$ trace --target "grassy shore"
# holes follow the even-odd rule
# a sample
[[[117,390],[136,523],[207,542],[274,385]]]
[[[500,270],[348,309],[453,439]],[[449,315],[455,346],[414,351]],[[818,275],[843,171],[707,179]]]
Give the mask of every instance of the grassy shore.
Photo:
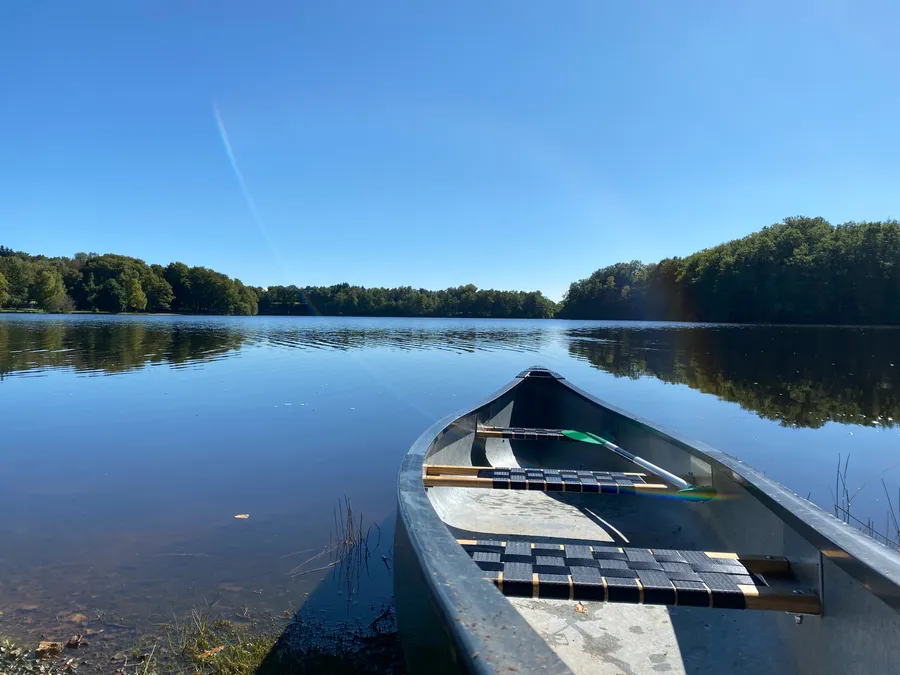
[[[289,673],[331,673],[335,675],[398,675],[403,672],[401,651],[392,608],[387,606],[376,619],[367,625],[355,624],[325,624],[297,616],[288,622],[274,619],[238,625],[217,612],[215,604],[194,611],[180,620],[176,618],[154,635],[140,635],[130,645],[93,642],[88,638],[75,647],[59,642],[42,642],[37,645],[24,645],[0,639],[0,673],[7,675],[43,674],[48,675],[112,672],[145,675],[196,673],[207,675],[237,675]]]
[[[93,621],[83,614],[78,614],[80,634],[62,633],[59,622],[41,631],[42,642],[36,645],[18,645],[0,640],[0,675],[79,673],[120,673],[124,675],[161,675],[165,673],[198,673],[202,675],[233,675],[299,673],[328,673],[336,675],[399,675],[402,671],[402,655],[392,605],[371,608],[372,621],[351,623],[319,620],[309,598],[298,611],[280,616],[258,615],[246,608],[242,614],[220,607],[217,599],[180,616],[173,612],[171,620],[144,633],[119,623],[104,612],[96,612]],[[372,552],[369,540],[373,532],[380,541],[378,525],[366,525],[361,514],[355,514],[349,500],[344,498],[334,510],[335,528],[328,546],[290,571],[292,577],[329,569],[349,597],[367,571]],[[52,635],[68,642],[52,641],[44,635]]]

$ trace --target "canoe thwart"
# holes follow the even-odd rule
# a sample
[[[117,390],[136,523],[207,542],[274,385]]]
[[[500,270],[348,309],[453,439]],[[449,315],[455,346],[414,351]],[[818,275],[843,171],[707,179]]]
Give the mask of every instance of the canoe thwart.
[[[605,437],[597,433],[560,429],[480,426],[476,430],[476,437],[495,437],[516,440],[564,440],[589,443],[598,445],[658,476],[663,482],[684,492],[684,496],[699,501],[707,501],[718,495],[713,488],[694,486],[684,479],[648,461],[621,448]]]
[[[465,466],[457,465],[425,464],[424,466],[426,471],[426,475],[453,475],[480,476],[479,471],[487,469],[495,469],[503,471],[527,471],[527,468],[515,467]],[[620,474],[626,476],[631,476],[646,477],[647,474],[638,472],[595,472],[588,469],[587,473]],[[569,472],[573,470],[557,470],[561,472]],[[574,470],[577,474],[578,470]]]
[[[476,437],[492,438],[503,438],[513,440],[562,440],[566,441],[571,440],[563,434],[561,430],[557,429],[528,428],[518,427],[505,427],[479,426],[476,430]]]
[[[601,471],[524,468],[472,467],[450,467],[426,466],[424,487],[453,487],[574,492],[605,494],[633,494],[637,491],[665,490],[667,485],[647,483],[644,479],[645,474]]]
[[[769,585],[757,575],[763,574],[776,577],[790,575],[790,564],[785,558],[769,556],[741,556],[731,553],[662,549],[623,548],[607,545],[582,545],[486,540],[458,540],[487,577],[504,595],[644,604],[781,611],[802,614],[820,614],[821,602],[816,590],[794,587],[790,584]]]

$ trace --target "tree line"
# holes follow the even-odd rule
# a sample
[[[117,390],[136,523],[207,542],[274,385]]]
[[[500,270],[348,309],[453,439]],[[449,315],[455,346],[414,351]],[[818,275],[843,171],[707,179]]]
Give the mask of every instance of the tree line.
[[[0,246],[0,307],[53,311],[166,312],[209,314],[353,315],[358,316],[540,318],[701,321],[712,322],[860,324],[900,324],[900,222],[893,220],[881,222],[849,222],[835,226],[821,218],[792,217],[742,238],[683,257],[666,258],[657,263],[623,262],[597,270],[590,277],[572,283],[559,307],[539,292],[483,290],[471,284],[437,291],[411,288],[367,288],[342,284],[324,287],[275,286],[254,288],[211,269],[174,262],[164,267],[126,256],[77,253],[73,258],[33,256]]]
[[[597,270],[588,278],[572,283],[557,314],[558,318],[660,320],[767,323],[900,324],[900,223],[894,219],[882,222],[849,222],[835,226],[821,218],[792,217],[743,238],[718,245],[683,258],[668,258],[652,264],[619,263]]]
[[[553,316],[557,305],[539,292],[499,291],[468,285],[436,291],[409,288],[366,288],[344,284],[322,287],[272,286],[265,288],[250,286],[211,269],[174,262],[164,267],[131,257],[112,254],[77,253],[73,258],[34,256],[0,246],[0,307],[65,312],[71,311],[180,313],[230,315],[278,314],[283,315],[342,315],[363,316],[544,318]]]
[[[345,284],[323,287],[271,286],[259,297],[259,311],[264,314],[307,315],[315,313],[330,315],[411,317],[534,318],[550,318],[555,314],[556,305],[540,292],[502,291],[478,288],[472,284],[435,291],[409,287],[389,288],[367,288]]]

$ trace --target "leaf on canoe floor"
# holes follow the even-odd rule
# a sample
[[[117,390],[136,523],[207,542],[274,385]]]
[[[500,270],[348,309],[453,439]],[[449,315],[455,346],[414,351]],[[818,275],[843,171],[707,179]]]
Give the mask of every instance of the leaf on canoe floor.
[[[575,605],[574,610],[579,613],[586,613],[587,609],[585,605],[584,605],[580,602],[579,602]]]
[[[238,514],[233,517],[236,519],[247,519],[249,518],[249,514]]]
[[[202,652],[198,656],[199,659],[206,659],[211,657],[217,654],[222,651],[226,647],[222,646],[218,646]]]

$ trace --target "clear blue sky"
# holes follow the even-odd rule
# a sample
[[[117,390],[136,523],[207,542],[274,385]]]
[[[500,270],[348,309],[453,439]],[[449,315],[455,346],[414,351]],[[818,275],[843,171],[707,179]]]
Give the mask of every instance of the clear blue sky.
[[[254,285],[351,283],[439,288],[471,282],[481,287],[539,289],[558,300],[570,282],[614,261],[682,255],[745,234],[789,215],[822,215],[833,222],[900,217],[900,2],[779,2],[645,2],[517,0],[440,2],[234,1],[8,0],[0,9],[0,244],[50,256],[85,251],[124,253],[164,264],[172,260],[214,268]],[[231,163],[221,131],[225,130],[245,188]]]

